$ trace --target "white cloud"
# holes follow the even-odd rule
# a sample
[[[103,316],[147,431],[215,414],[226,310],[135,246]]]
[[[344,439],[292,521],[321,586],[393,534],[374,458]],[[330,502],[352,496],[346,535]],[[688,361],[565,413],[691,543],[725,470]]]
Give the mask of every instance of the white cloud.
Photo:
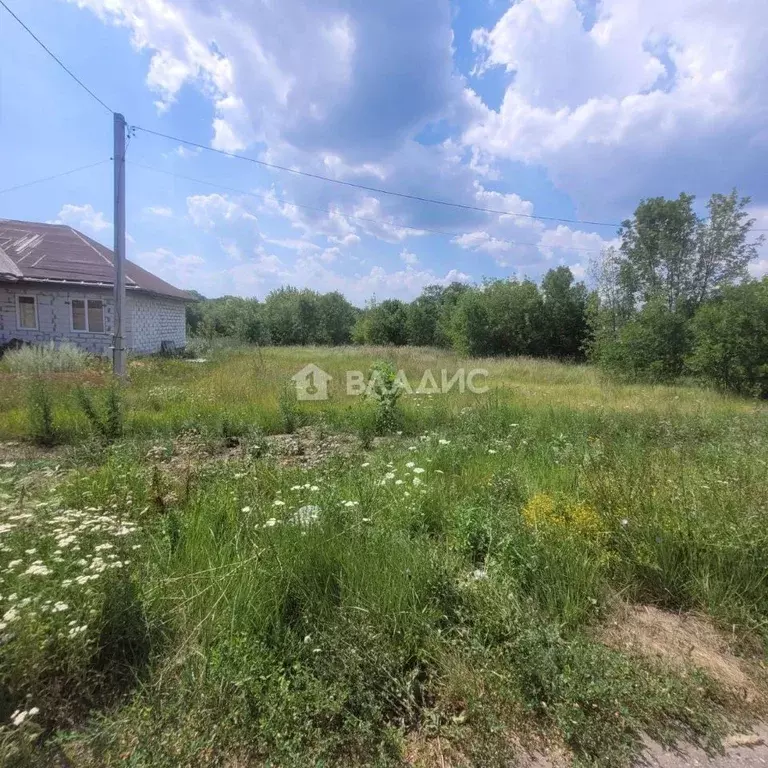
[[[603,249],[612,245],[617,247],[619,243],[617,239],[607,240],[598,234],[572,229],[568,226],[560,224],[555,228],[543,232],[539,244],[539,249],[548,260],[556,254],[562,257],[571,253],[578,253],[587,254],[592,253],[597,254]]]
[[[242,204],[233,200],[228,197],[217,193],[207,195],[195,195],[187,197],[187,208],[188,216],[196,226],[208,230],[222,223],[232,223],[240,220],[257,221],[256,217],[244,208]]]
[[[205,272],[204,267],[206,263],[201,256],[194,254],[184,254],[178,255],[170,249],[159,247],[150,251],[143,251],[137,254],[133,260],[141,266],[178,287],[189,288],[207,289],[207,282],[204,278]]]
[[[767,169],[768,143],[768,80],[764,75],[768,60],[765,32],[768,22],[768,8],[763,0],[743,0],[737,5],[701,0],[605,0],[596,7],[597,22],[590,28],[583,19],[574,0],[521,0],[506,11],[494,28],[474,31],[473,39],[480,52],[479,71],[498,65],[514,73],[498,111],[488,109],[463,136],[466,143],[498,157],[545,165],[560,186],[596,211],[635,201],[650,189],[669,195],[683,188],[696,192],[711,192],[713,184],[723,184],[723,167],[711,158],[726,156],[730,173],[726,184],[757,185]]]
[[[409,265],[413,265],[418,264],[419,260],[416,254],[408,251],[407,249],[403,249],[399,255],[400,259],[405,263]]]
[[[293,262],[288,262],[260,247],[256,250],[254,258],[246,259],[232,267],[198,274],[191,284],[207,295],[231,294],[263,296],[276,287],[287,285],[310,288],[321,292],[340,291],[351,301],[360,306],[374,295],[411,300],[421,292],[425,286],[432,284],[446,285],[454,281],[469,282],[472,277],[454,268],[443,274],[437,273],[431,269],[417,269],[410,265],[390,272],[381,266],[374,266],[368,271],[346,274],[331,267],[333,249],[328,249],[319,254],[303,256]]]
[[[112,223],[106,220],[103,213],[95,211],[91,204],[78,205],[70,204],[64,204],[60,210],[55,221],[51,222],[57,224],[65,224],[90,234],[97,234],[101,232],[112,228]]]
[[[149,206],[144,209],[146,213],[156,216],[161,217],[173,217],[173,211],[170,207],[166,206]]]
[[[158,96],[159,107],[166,110],[186,84],[196,85],[213,103],[214,146],[232,151],[262,139],[269,144],[289,134],[294,145],[335,155],[337,150],[354,151],[349,138],[354,135],[381,154],[392,149],[408,134],[419,129],[429,117],[440,117],[461,94],[460,79],[454,75],[451,48],[451,12],[448,3],[427,3],[415,8],[410,0],[351,4],[297,0],[254,3],[243,0],[224,0],[215,4],[184,0],[69,0],[96,13],[103,21],[129,29],[134,47],[151,55],[146,83]],[[393,77],[391,68],[380,64],[386,60],[397,60],[398,71],[418,73],[416,78]]]

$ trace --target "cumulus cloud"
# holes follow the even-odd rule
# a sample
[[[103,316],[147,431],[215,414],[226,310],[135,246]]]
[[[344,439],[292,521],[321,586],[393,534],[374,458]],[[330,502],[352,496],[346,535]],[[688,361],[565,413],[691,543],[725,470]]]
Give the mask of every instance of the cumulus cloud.
[[[575,0],[521,0],[508,9],[493,28],[474,30],[473,39],[479,53],[477,72],[501,66],[511,74],[500,109],[487,109],[464,134],[465,142],[491,155],[546,166],[554,180],[590,211],[616,210],[645,194],[674,194],[683,189],[703,193],[737,184],[747,191],[758,188],[764,197],[768,192],[759,182],[768,169],[768,81],[764,75],[768,62],[768,9],[763,0],[744,0],[737,5],[700,0],[605,0],[597,6],[595,23],[589,26]],[[728,175],[719,158],[727,158]]]
[[[60,210],[55,220],[50,223],[70,225],[74,228],[82,230],[88,234],[98,234],[104,231],[112,228],[112,223],[106,220],[103,213],[95,210],[91,204],[78,205],[70,204],[64,204]]]
[[[413,3],[409,0],[392,0],[388,3],[287,0],[277,3],[253,3],[242,0],[227,0],[214,4],[185,0],[70,0],[95,12],[103,20],[129,29],[135,47],[151,54],[146,84],[158,94],[158,108],[166,110],[186,83],[198,86],[214,102],[214,145],[232,151],[260,139],[269,143],[282,136],[293,145],[311,150],[342,151],[344,155],[381,155],[395,148],[404,138],[432,119],[452,110],[454,102],[461,101],[461,80],[453,73],[451,11],[448,2]]]

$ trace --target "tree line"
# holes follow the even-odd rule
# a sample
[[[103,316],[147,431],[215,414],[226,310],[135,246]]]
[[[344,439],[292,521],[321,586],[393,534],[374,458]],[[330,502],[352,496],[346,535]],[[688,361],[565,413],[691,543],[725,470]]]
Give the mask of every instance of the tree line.
[[[591,290],[564,265],[549,270],[538,284],[530,279],[490,279],[477,286],[460,283],[427,286],[414,301],[372,300],[360,310],[339,294],[287,287],[274,290],[262,301],[229,296],[199,300],[187,307],[189,335],[209,338],[232,337],[248,343],[284,345],[339,344],[411,345],[446,347],[471,356],[519,355],[593,361],[612,374],[632,380],[670,381],[682,376],[695,376],[728,390],[768,397],[768,279],[749,280],[748,268],[764,239],[753,235],[754,222],[746,211],[750,199],[732,194],[711,196],[705,217],[696,215],[693,196],[682,194],[676,199],[654,198],[641,201],[632,218],[624,222],[618,232],[619,246],[604,250],[590,265]]]

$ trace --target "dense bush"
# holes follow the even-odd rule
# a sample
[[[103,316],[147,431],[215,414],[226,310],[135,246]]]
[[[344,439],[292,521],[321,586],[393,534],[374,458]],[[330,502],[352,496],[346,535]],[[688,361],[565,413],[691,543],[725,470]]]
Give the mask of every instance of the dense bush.
[[[669,310],[662,302],[651,301],[620,329],[615,340],[604,348],[601,363],[609,370],[634,380],[671,381],[683,374],[685,357],[690,351],[688,321],[682,313]]]
[[[725,289],[719,299],[703,306],[692,320],[693,350],[688,360],[688,366],[692,372],[720,387],[749,395],[768,397],[768,276],[759,282],[755,281]]]

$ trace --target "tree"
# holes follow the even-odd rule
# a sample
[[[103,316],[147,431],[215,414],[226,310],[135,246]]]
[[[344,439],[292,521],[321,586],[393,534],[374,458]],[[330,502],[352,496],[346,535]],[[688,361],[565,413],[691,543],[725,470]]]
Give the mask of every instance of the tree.
[[[558,357],[577,358],[582,357],[587,334],[586,309],[587,291],[583,283],[576,283],[572,272],[566,265],[548,271],[542,281],[542,288],[544,305],[545,339],[545,354]]]
[[[320,296],[318,303],[321,325],[320,335],[322,343],[334,345],[349,344],[352,338],[352,330],[355,324],[358,312],[346,299],[340,292],[331,292]]]
[[[534,355],[545,354],[546,333],[544,319],[542,297],[537,285],[531,281],[503,280],[487,280],[481,289],[473,289],[463,293],[456,306],[451,327],[451,338],[456,349],[466,354],[477,355]]]
[[[407,305],[402,301],[395,299],[388,299],[372,306],[367,315],[366,338],[367,343],[387,345],[404,345],[408,343],[407,325],[408,321]]]
[[[746,211],[750,198],[739,198],[735,190],[728,195],[712,194],[707,206],[709,217],[699,218],[693,210],[694,196],[682,194],[674,201],[659,197],[641,201],[632,219],[624,222],[620,230],[622,262],[619,269],[619,286],[624,295],[622,301],[640,305],[652,299],[662,298],[670,310],[682,309],[690,314],[720,288],[747,277],[747,264],[756,256],[763,237],[747,242],[754,222]]]
[[[624,264],[620,267],[619,284],[637,303],[644,303],[661,296],[670,310],[675,310],[685,295],[686,287],[694,270],[696,261],[696,239],[699,222],[693,209],[694,196],[682,193],[675,201],[660,197],[643,200],[638,206],[632,219],[624,221],[619,233]]]
[[[768,398],[768,276],[760,281],[750,281],[738,286],[725,287],[719,297],[701,307],[692,321],[693,350],[687,362],[690,371],[716,386],[743,394]]]
[[[689,289],[691,299],[697,307],[720,289],[748,277],[747,266],[757,256],[759,247],[764,243],[764,236],[760,236],[751,242],[747,241],[755,222],[746,211],[750,197],[739,198],[734,189],[729,195],[713,194],[708,203],[708,219],[700,223],[697,235],[697,254],[692,283]]]

